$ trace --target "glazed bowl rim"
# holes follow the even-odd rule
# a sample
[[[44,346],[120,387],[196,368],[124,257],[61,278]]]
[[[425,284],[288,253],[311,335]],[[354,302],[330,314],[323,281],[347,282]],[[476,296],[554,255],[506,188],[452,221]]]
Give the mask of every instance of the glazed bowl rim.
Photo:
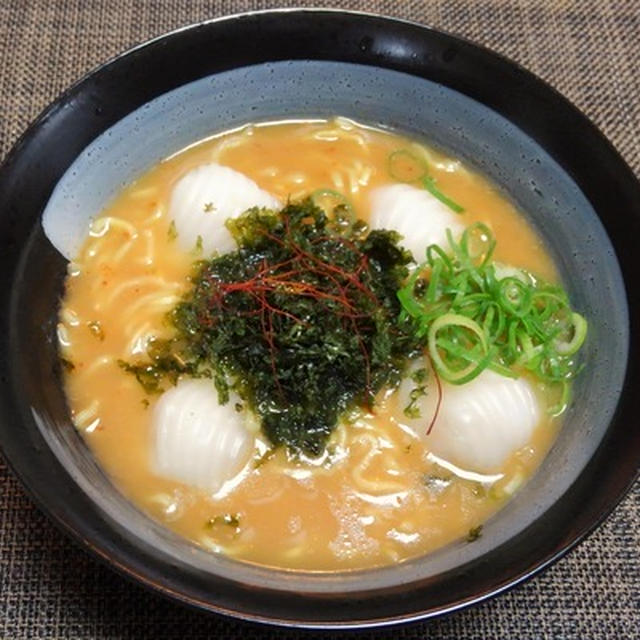
[[[167,592],[174,597],[204,608],[225,612],[246,619],[314,627],[376,626],[393,622],[413,620],[454,610],[488,597],[520,582],[550,563],[568,550],[600,524],[632,484],[638,472],[636,459],[635,470],[618,483],[617,490],[611,494],[607,510],[600,511],[594,519],[578,533],[558,547],[551,549],[527,569],[495,585],[490,589],[441,607],[435,612],[418,611],[393,618],[378,620],[359,619],[348,622],[342,621],[336,624],[306,620],[276,620],[263,616],[227,610],[222,606],[200,601],[196,598],[172,589],[135,569],[123,560],[123,555],[110,545],[99,544],[59,513],[52,513],[46,501],[41,500],[42,495],[34,484],[34,480],[25,476],[24,469],[13,466],[11,454],[5,454],[7,460],[42,509],[51,516],[56,523],[100,557],[125,574],[161,592]],[[552,88],[519,65],[471,41],[405,20],[384,17],[371,14],[328,9],[283,9],[237,14],[182,27],[134,47],[92,70],[58,97],[34,122],[16,144],[5,160],[2,171],[11,166],[14,159],[36,131],[47,123],[68,99],[80,92],[87,82],[138,52],[149,51],[155,45],[198,29],[243,20],[283,14],[315,16],[333,16],[364,20],[381,21],[386,24],[397,24],[436,34],[455,43],[462,43],[484,55],[507,64],[524,76],[526,80],[558,98],[578,116],[583,127],[591,128],[601,144],[607,145],[612,152],[611,146],[587,119]],[[624,164],[614,151],[615,156]]]

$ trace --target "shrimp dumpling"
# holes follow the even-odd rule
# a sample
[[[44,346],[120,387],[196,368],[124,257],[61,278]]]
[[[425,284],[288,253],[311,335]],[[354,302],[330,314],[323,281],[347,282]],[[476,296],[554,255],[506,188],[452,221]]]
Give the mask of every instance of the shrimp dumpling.
[[[233,399],[223,405],[219,404],[217,392],[212,380],[196,379],[186,379],[178,382],[176,386],[163,393],[154,408],[152,418],[152,461],[155,471],[159,474],[212,493],[218,491],[225,482],[233,478],[242,470],[253,451],[255,438],[246,427],[242,412],[237,411]]]
[[[416,403],[420,418],[413,419],[403,416],[401,421],[423,439],[428,449],[437,456],[447,460],[466,470],[482,473],[490,473],[499,470],[509,456],[528,443],[541,417],[540,405],[532,386],[525,378],[514,379],[502,376],[490,370],[485,370],[475,379],[463,386],[442,382],[442,400],[437,418],[429,435],[425,433],[436,408],[437,394],[435,383],[426,388],[426,394],[418,399]],[[415,383],[408,379],[400,385],[400,408],[407,406]]]
[[[227,219],[236,217],[251,207],[281,208],[279,201],[269,193],[259,188],[255,182],[243,174],[228,167],[213,163],[200,166],[190,171],[179,180],[172,191],[169,204],[169,217],[175,225],[179,245],[186,251],[193,249],[201,237],[204,254],[209,254],[214,251],[221,253],[232,251],[236,246],[231,234],[224,224]]]
[[[407,184],[393,184],[375,189],[371,194],[371,228],[390,229],[399,232],[403,237],[401,244],[412,253],[417,262],[424,260],[426,247],[432,244],[448,247],[446,230],[450,229],[454,237],[460,236],[464,228],[450,209],[427,191]]]

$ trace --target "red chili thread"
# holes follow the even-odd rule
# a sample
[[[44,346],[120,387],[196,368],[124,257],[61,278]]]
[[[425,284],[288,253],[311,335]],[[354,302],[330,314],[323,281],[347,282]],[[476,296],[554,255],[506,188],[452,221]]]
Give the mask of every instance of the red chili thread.
[[[209,307],[221,309],[227,306],[227,298],[235,293],[245,293],[255,300],[256,308],[243,311],[234,310],[235,314],[243,316],[259,316],[264,340],[269,348],[274,379],[280,393],[284,395],[277,373],[277,349],[274,337],[274,318],[280,316],[303,326],[309,326],[308,322],[273,304],[267,297],[271,294],[276,294],[305,297],[326,303],[327,310],[343,318],[345,330],[352,330],[357,338],[364,361],[365,385],[365,395],[368,406],[373,399],[370,358],[359,321],[370,319],[371,313],[359,311],[356,298],[358,294],[364,295],[379,308],[379,300],[363,280],[363,276],[368,273],[369,266],[368,257],[351,242],[345,238],[324,236],[313,240],[314,245],[323,242],[339,243],[354,253],[357,259],[354,270],[348,270],[327,262],[305,250],[292,239],[288,218],[284,218],[285,231],[284,239],[266,231],[262,232],[265,237],[292,252],[292,257],[270,266],[264,259],[257,272],[245,280],[232,282],[224,282],[217,278],[211,278],[212,292]],[[314,284],[304,281],[304,275],[315,275],[320,283]],[[321,287],[324,280],[327,286]]]
[[[436,407],[433,416],[426,432],[427,437],[431,432],[437,419],[440,410],[443,394],[441,381],[433,362],[431,355],[428,355],[431,367],[435,377],[437,386],[438,396]]]

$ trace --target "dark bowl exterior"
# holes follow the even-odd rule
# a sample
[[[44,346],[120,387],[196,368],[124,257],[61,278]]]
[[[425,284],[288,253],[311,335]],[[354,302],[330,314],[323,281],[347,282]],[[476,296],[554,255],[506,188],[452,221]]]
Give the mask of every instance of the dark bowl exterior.
[[[158,591],[200,608],[255,621],[316,628],[377,626],[440,615],[475,603],[521,582],[554,561],[595,528],[617,504],[637,476],[640,460],[640,430],[634,428],[640,408],[637,334],[640,292],[632,286],[639,262],[635,243],[640,234],[640,186],[635,176],[596,128],[558,93],[518,65],[465,40],[418,25],[374,16],[319,10],[293,10],[242,15],[201,24],[174,32],[130,51],[86,76],[51,105],[16,144],[0,171],[0,388],[0,447],[10,466],[41,508],[69,534],[118,571]],[[55,336],[56,313],[67,265],[57,253],[47,249],[39,218],[54,188],[70,164],[89,143],[124,116],[159,95],[198,78],[241,66],[280,60],[332,60],[390,69],[443,84],[491,108],[533,138],[567,172],[595,209],[614,246],[625,281],[630,323],[630,350],[624,389],[613,420],[593,457],[570,488],[528,528],[480,558],[440,575],[382,589],[345,592],[339,586],[327,593],[283,593],[279,589],[256,588],[236,580],[217,576],[180,562],[136,538],[106,515],[77,483],[49,446],[46,430],[57,429],[72,452],[85,446],[71,425],[62,396]],[[101,471],[89,462],[82,472],[97,479]],[[49,418],[44,426],[39,411],[46,405]]]

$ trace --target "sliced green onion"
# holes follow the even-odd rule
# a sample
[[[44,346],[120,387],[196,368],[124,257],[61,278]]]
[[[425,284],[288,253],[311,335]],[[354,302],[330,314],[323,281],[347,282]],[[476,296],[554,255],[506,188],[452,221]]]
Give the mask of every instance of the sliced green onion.
[[[428,352],[440,376],[451,383],[462,384],[471,380],[486,368],[511,377],[527,372],[552,388],[557,386],[561,392],[560,400],[549,410],[555,415],[567,409],[571,383],[582,367],[575,356],[585,341],[588,327],[584,317],[571,309],[567,294],[560,286],[544,282],[528,274],[522,279],[513,276],[497,277],[492,258],[496,241],[487,225],[476,223],[468,228],[457,242],[448,230],[449,251],[435,244],[426,248],[426,261],[414,271],[404,287],[397,294],[407,318],[413,319],[418,337],[426,336]]]
[[[513,277],[506,277],[499,281],[498,286],[501,306],[516,317],[524,317],[529,313],[532,302],[532,295],[531,288],[525,283]]]
[[[435,179],[429,176],[423,177],[423,185],[426,190],[448,207],[455,212],[460,214],[464,212],[464,207],[458,204],[440,191],[435,185]]]
[[[320,188],[311,193],[310,198],[315,205],[323,209],[328,218],[336,222],[340,226],[347,226],[355,221],[355,215],[353,207],[348,198],[338,191],[327,188]]]
[[[548,409],[548,414],[552,416],[552,417],[556,417],[560,415],[565,411],[569,404],[571,396],[571,390],[569,385],[567,380],[560,382],[561,388],[561,393],[559,401],[554,405]]]
[[[481,222],[475,222],[467,227],[463,233],[460,242],[460,248],[464,255],[468,257],[473,264],[486,265],[492,258],[496,244],[495,238],[488,226]]]
[[[423,179],[427,176],[428,166],[426,162],[410,151],[406,149],[401,149],[395,151],[388,156],[388,170],[390,175],[394,180],[407,183],[416,182]]]
[[[415,298],[408,287],[404,287],[403,289],[399,290],[397,296],[401,303],[404,310],[412,317],[417,318],[422,315],[422,307]]]
[[[554,345],[557,352],[565,356],[570,356],[575,354],[583,344],[586,337],[587,329],[587,323],[583,316],[574,312],[571,315],[571,321],[573,329],[573,338],[569,341],[554,340]]]
[[[444,379],[455,384],[463,384],[475,378],[488,365],[484,361],[489,355],[484,333],[479,325],[468,317],[456,314],[446,314],[436,319],[431,325],[428,334],[428,345],[429,353],[440,376]],[[453,370],[440,355],[439,344],[436,336],[440,330],[452,327],[461,327],[470,331],[476,335],[484,353],[480,361],[472,362],[462,369]]]
[[[428,264],[433,267],[436,264],[442,263],[446,268],[448,272],[452,272],[454,267],[453,262],[442,248],[437,245],[429,245],[425,251]],[[450,233],[449,228],[446,232]]]

